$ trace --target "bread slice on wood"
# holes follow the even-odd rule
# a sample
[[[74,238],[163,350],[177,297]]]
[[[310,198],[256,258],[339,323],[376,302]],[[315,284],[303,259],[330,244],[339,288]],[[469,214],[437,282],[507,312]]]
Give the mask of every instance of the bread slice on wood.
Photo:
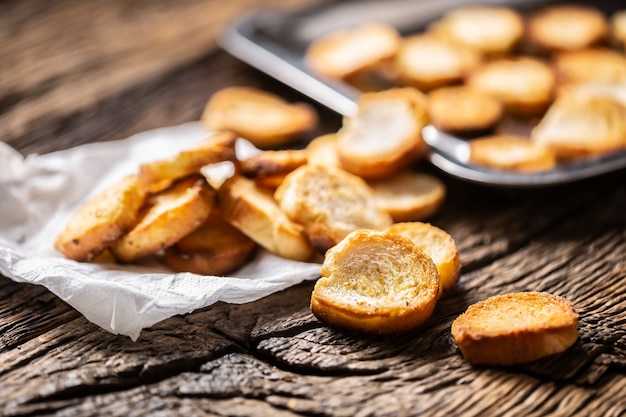
[[[345,119],[344,125],[338,133],[338,141],[337,150],[339,159],[344,169],[363,178],[379,178],[391,175],[403,169],[425,154],[427,148],[421,134],[423,128],[427,122],[427,100],[425,95],[411,87],[391,89],[379,92],[366,93],[360,96],[357,102],[358,110],[354,116]]]
[[[576,94],[572,94],[558,100],[553,104],[537,126],[531,131],[531,139],[544,146],[551,147],[560,159],[571,159],[602,154],[617,150],[626,148],[626,107],[616,99],[608,96]]]
[[[437,178],[429,174],[412,171],[404,171],[390,177],[378,180],[369,181],[368,184],[373,191],[377,206],[390,214],[395,222],[422,220],[431,216],[437,212],[445,200],[446,188],[443,182]]]
[[[366,230],[359,230],[350,234],[336,246],[327,252],[322,268],[322,276],[315,285],[311,299],[311,310],[319,320],[339,328],[377,334],[391,334],[405,332],[418,328],[431,316],[437,301],[439,290],[439,276],[436,267],[431,258],[415,246],[409,239],[394,233]]]
[[[344,79],[358,72],[367,70],[393,57],[397,50],[400,40],[400,36],[395,28],[389,25],[381,23],[366,23],[349,28],[333,31],[312,42],[306,53],[306,63],[313,72],[327,77]]]
[[[452,323],[452,335],[463,356],[472,363],[487,365],[512,365],[534,361],[544,357],[562,352],[571,346],[577,339],[578,316],[571,302],[561,297],[543,292],[520,292],[494,296],[472,305]]]
[[[175,243],[201,225],[209,216],[215,200],[215,191],[201,174],[196,174],[177,181],[168,188],[151,196],[140,212],[137,224],[119,239],[112,244],[111,248],[118,261],[129,262],[158,253]]]
[[[610,27],[607,19],[601,11],[590,6],[572,4],[550,5],[531,14],[527,20],[527,36],[532,46],[539,50],[548,52],[569,51],[586,48],[597,44],[605,40],[608,36]]]
[[[130,175],[117,182],[86,202],[76,211],[55,241],[55,248],[68,258],[78,261],[92,261],[111,244],[135,225],[139,211],[145,200],[145,196],[138,175]]]
[[[314,251],[304,232],[304,228],[299,224],[291,220],[281,209],[273,198],[271,190],[260,187],[252,180],[239,175],[235,175],[224,182],[218,191],[219,204],[221,212],[226,220],[261,246],[273,253],[286,258],[301,261],[311,260]]]
[[[442,292],[450,291],[457,283],[460,277],[461,269],[461,263],[458,248],[453,238],[445,231],[435,226],[428,223],[416,222],[401,222],[393,225],[386,229],[386,231],[399,234],[410,239],[415,245],[432,258],[438,270],[440,278],[440,288]]]
[[[233,226],[228,223],[222,216],[218,208],[214,207],[209,217],[204,223],[191,233],[183,238],[174,245],[166,249],[163,260],[168,266],[176,271],[183,272],[190,272],[203,275],[221,275],[232,271],[242,266],[253,252],[257,244]]]
[[[556,167],[557,161],[555,152],[549,147],[525,137],[510,135],[494,135],[470,140],[470,161],[474,164],[500,170],[507,170],[523,172],[537,172],[549,170]]]
[[[201,121],[208,129],[232,131],[251,142],[256,146],[263,149],[282,146],[291,143],[301,135],[317,125],[318,116],[313,107],[305,103],[290,103],[275,94],[249,87],[227,87],[213,94],[209,100],[201,117]]]
[[[337,167],[317,165],[303,165],[286,176],[274,195],[281,209],[294,221],[304,226],[307,236],[315,248],[323,252],[335,245],[351,232],[358,229],[383,229],[392,223],[392,217],[377,206],[375,198],[371,189],[364,180]]]

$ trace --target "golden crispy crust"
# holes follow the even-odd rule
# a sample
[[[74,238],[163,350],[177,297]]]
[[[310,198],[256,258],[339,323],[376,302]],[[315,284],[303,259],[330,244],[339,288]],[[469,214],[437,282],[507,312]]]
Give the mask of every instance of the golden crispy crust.
[[[254,179],[262,186],[268,186],[275,188],[279,185],[287,174],[297,168],[307,163],[308,152],[304,150],[288,149],[290,150],[276,150],[264,151],[248,158],[244,159],[239,162],[239,172],[246,177]]]
[[[254,251],[256,243],[227,222],[221,215],[218,208],[214,207],[209,217],[204,223],[191,233],[166,250],[163,258],[165,263],[171,268],[180,272],[190,272],[205,275],[221,275],[232,271],[242,266]]]
[[[425,253],[431,257],[437,268],[440,276],[441,291],[444,292],[450,291],[457,283],[460,277],[461,271],[461,264],[459,252],[456,244],[453,238],[446,232],[439,228],[428,223],[416,222],[404,222],[391,225],[386,231],[399,234],[410,239],[413,243]]]
[[[609,31],[609,25],[604,15],[598,10],[588,6],[567,4],[546,7],[532,14],[527,21],[527,32],[530,43],[535,47],[541,50],[551,52],[564,51],[582,49],[600,43],[607,38]]]
[[[248,140],[261,149],[278,147],[291,143],[301,135],[316,126],[318,119],[317,113],[312,106],[305,103],[289,103],[273,93],[247,87],[227,87],[213,94],[209,100],[201,117],[201,122],[210,130],[226,130],[231,131]]]
[[[429,94],[428,107],[428,114],[431,123],[440,130],[459,136],[470,136],[489,131],[501,120],[503,113],[503,106],[501,101],[491,95],[473,89],[466,86],[455,86],[436,89]]]
[[[215,192],[208,184],[205,178],[199,174],[195,174],[186,178],[181,179],[168,188],[152,196],[141,210],[137,224],[119,239],[112,244],[111,248],[116,258],[123,262],[130,262],[151,255],[156,254],[175,243],[201,225],[209,215],[215,201]]]
[[[536,172],[549,170],[555,168],[557,163],[556,156],[552,149],[544,145],[531,140],[525,137],[508,135],[496,135],[480,138],[469,141],[471,151],[470,156],[471,163],[496,169],[520,171],[521,172]]]
[[[328,165],[340,167],[341,165],[337,153],[337,143],[338,141],[336,133],[331,133],[314,138],[307,146],[306,151],[308,155],[307,159],[307,163],[313,165]]]
[[[138,176],[131,175],[114,184],[81,206],[74,214],[64,229],[55,240],[55,248],[68,258],[79,261],[92,261],[112,243],[133,227],[137,220],[139,210],[146,198]]]
[[[392,223],[392,217],[378,207],[371,189],[364,180],[337,167],[317,165],[305,165],[289,173],[274,195],[284,213],[295,222],[302,224],[311,243],[322,253],[336,244],[352,231],[362,228],[375,229],[383,229]]]
[[[421,220],[428,218],[437,212],[445,200],[446,190],[444,183],[432,175],[410,171],[404,171],[393,176],[375,181],[369,181],[368,185],[372,188],[378,207],[390,214],[395,222]]]
[[[289,259],[304,261],[310,260],[313,255],[313,249],[307,238],[301,225],[290,220],[273,199],[271,191],[257,186],[254,181],[238,175],[227,179],[218,191],[220,210],[226,220],[261,246],[271,252]]]
[[[626,81],[626,56],[622,53],[606,48],[593,48],[559,53],[554,56],[553,62],[559,82],[565,84],[608,83],[617,83]]]
[[[345,329],[377,334],[392,334],[410,331],[419,327],[431,316],[437,301],[439,290],[439,277],[436,267],[430,258],[405,237],[392,233],[363,230],[359,230],[350,234],[336,246],[327,252],[322,268],[322,277],[317,281],[311,297],[311,310],[316,317],[327,324]]]
[[[572,345],[577,339],[578,316],[571,302],[559,296],[541,292],[522,292],[494,296],[472,305],[453,322],[451,330],[453,338],[465,358],[474,364],[497,365],[512,365],[534,361],[546,356],[562,352]]]
[[[357,101],[358,111],[353,117],[345,119],[343,127],[338,133],[337,153],[342,167],[347,171],[365,178],[379,178],[391,175],[403,169],[425,154],[427,148],[420,133],[427,122],[427,100],[425,95],[410,86],[361,95]]]

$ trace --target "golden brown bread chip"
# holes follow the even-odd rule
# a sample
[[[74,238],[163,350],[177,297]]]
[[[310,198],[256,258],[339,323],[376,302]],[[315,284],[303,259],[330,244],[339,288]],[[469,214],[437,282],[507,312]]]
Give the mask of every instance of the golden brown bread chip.
[[[527,21],[527,33],[529,42],[536,48],[544,51],[553,52],[583,49],[599,43],[605,40],[609,32],[609,27],[606,17],[598,10],[589,6],[570,4],[548,6],[531,14]]]
[[[394,56],[397,50],[400,40],[400,36],[395,28],[389,25],[381,23],[366,23],[358,26],[334,31],[312,42],[305,54],[307,64],[312,71],[327,77],[344,79],[360,71],[364,71]]]
[[[66,226],[55,241],[55,248],[68,258],[79,261],[92,261],[112,243],[134,226],[137,220],[139,210],[146,198],[138,176],[130,175],[117,182],[82,205],[73,215]]]
[[[626,47],[626,9],[615,12],[611,17],[610,24],[611,32],[613,41],[623,48]]]
[[[328,165],[340,167],[341,165],[337,153],[337,136],[334,132],[329,134],[323,135],[315,138],[307,145],[306,150],[308,155],[307,159],[307,163],[313,165]]]
[[[435,88],[460,82],[469,71],[479,65],[482,60],[482,55],[474,49],[459,45],[428,34],[421,34],[408,37],[402,43],[395,60],[399,80],[404,84],[413,86],[424,92]]]
[[[208,129],[232,131],[253,143],[256,147],[264,149],[278,147],[291,143],[301,135],[317,125],[318,117],[313,107],[305,103],[290,103],[272,93],[248,87],[227,87],[213,94],[209,100],[201,117],[201,121]]]
[[[562,352],[571,346],[577,339],[578,316],[571,302],[561,297],[543,292],[521,292],[495,296],[471,305],[463,314],[456,318],[452,325],[452,335],[463,356],[472,363],[487,365],[512,365],[534,361],[544,357]]]
[[[607,48],[595,48],[564,52],[555,55],[553,60],[556,73],[560,83],[565,84],[606,83],[617,83],[626,81],[626,55]]]
[[[303,225],[310,242],[322,253],[339,242],[352,231],[363,228],[372,229],[383,229],[392,223],[392,217],[378,207],[372,191],[363,179],[337,167],[317,165],[303,165],[287,175],[274,194],[275,198],[283,212],[293,221]]]
[[[133,228],[112,244],[111,248],[116,258],[123,262],[130,262],[151,255],[156,254],[172,245],[201,225],[209,215],[213,206],[215,198],[215,191],[208,184],[205,178],[201,174],[196,174],[177,181],[165,190],[151,196],[140,212],[138,221]]]
[[[503,102],[506,112],[518,116],[537,116],[543,114],[553,100],[556,78],[552,69],[547,63],[538,59],[524,56],[495,59],[478,68],[468,75],[467,85],[476,90],[493,96]]]
[[[509,170],[524,172],[536,172],[549,170],[555,168],[557,163],[556,155],[551,148],[525,137],[509,135],[496,135],[474,139],[469,141],[470,147],[470,163],[496,169]]]
[[[307,238],[301,225],[290,220],[277,204],[274,199],[271,191],[260,187],[252,180],[236,175],[225,181],[218,191],[220,210],[226,220],[261,246],[273,253],[289,259],[304,261],[310,260],[314,253],[313,249]]]
[[[454,135],[469,136],[489,131],[499,122],[503,114],[503,106],[501,101],[491,95],[481,92],[466,86],[454,86],[440,88],[430,92],[428,103],[428,114],[431,123],[440,130]]]
[[[467,6],[456,8],[449,12],[440,20],[431,25],[430,32],[456,43],[470,47],[489,55],[497,55],[510,53],[520,41],[524,32],[524,26],[523,19],[517,11],[506,7],[484,6]]]
[[[423,128],[427,122],[427,100],[425,95],[412,87],[406,87],[362,94],[357,101],[358,109],[356,115],[345,119],[344,124],[338,134],[337,152],[342,168],[364,178],[379,178],[391,175],[403,169],[425,154],[427,148],[421,134]]]
[[[436,267],[431,258],[415,246],[409,239],[394,233],[365,230],[359,230],[350,234],[336,246],[327,252],[322,268],[322,277],[316,282],[311,298],[311,311],[321,321],[340,328],[375,334],[391,334],[411,331],[422,325],[431,315],[434,310],[439,295],[439,276]]]
[[[395,222],[419,220],[425,219],[437,212],[445,200],[446,188],[443,182],[432,175],[411,171],[405,171],[386,178],[367,182],[374,194],[378,207],[390,214]]]
[[[456,244],[454,240],[448,233],[441,229],[428,223],[416,222],[401,222],[393,225],[386,229],[386,231],[399,234],[410,239],[414,244],[431,258],[435,264],[439,273],[440,281],[440,291],[445,292],[450,291],[457,283],[460,277],[461,269],[461,264],[459,252]]]
[[[217,163],[225,161],[233,161],[236,159],[235,144],[237,137],[231,132],[218,132],[197,146],[189,150],[185,150],[170,158],[143,164],[139,167],[139,175],[143,185],[151,192],[157,192],[167,188],[170,184],[178,179],[200,172],[201,168],[209,164]]]
[[[569,95],[558,100],[553,104],[538,125],[532,130],[531,139],[538,143],[553,149],[559,159],[570,159],[602,154],[625,148],[626,144],[626,107],[614,98],[607,96],[581,95]]]
[[[167,249],[164,254],[164,261],[170,268],[180,272],[190,272],[203,275],[221,275],[237,269],[242,266],[254,251],[256,243],[226,221],[222,216],[218,208],[214,207],[208,219],[195,230]]]
[[[244,159],[239,162],[239,172],[246,177],[254,179],[260,185],[272,188],[276,188],[282,181],[287,174],[298,167],[307,163],[308,154],[306,150],[296,149],[289,149],[287,150],[270,150],[261,152],[248,158]]]

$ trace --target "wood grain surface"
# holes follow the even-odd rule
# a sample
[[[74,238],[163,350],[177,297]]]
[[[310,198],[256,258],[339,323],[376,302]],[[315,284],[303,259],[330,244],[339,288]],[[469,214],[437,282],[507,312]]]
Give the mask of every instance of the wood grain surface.
[[[302,284],[252,303],[237,305],[220,303],[187,315],[174,317],[143,331],[137,342],[102,331],[42,287],[16,283],[0,276],[0,416],[54,415],[65,416],[123,415],[292,416],[506,415],[511,416],[626,416],[626,171],[573,184],[536,190],[507,190],[477,186],[452,179],[425,165],[417,167],[442,177],[448,187],[448,200],[432,222],[450,233],[459,245],[464,269],[458,287],[441,299],[432,318],[416,333],[393,337],[370,337],[334,330],[315,320],[308,307],[313,283]],[[301,1],[134,0],[55,1],[7,0],[0,2],[0,139],[25,154],[47,152],[90,142],[119,139],[144,130],[198,119],[210,94],[227,85],[249,85],[274,91],[287,98],[305,100],[296,93],[216,48],[215,35],[233,18],[259,5],[302,6]],[[527,365],[505,368],[472,366],[458,353],[450,334],[450,323],[473,302],[501,293],[525,290],[548,291],[571,299],[580,315],[579,340],[566,353]],[[331,131],[340,125],[340,117],[318,106],[323,122],[317,133]]]

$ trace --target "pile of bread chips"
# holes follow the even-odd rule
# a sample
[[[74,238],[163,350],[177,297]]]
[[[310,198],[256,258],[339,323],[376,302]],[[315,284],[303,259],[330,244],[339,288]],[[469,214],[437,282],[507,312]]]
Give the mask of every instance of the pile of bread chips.
[[[560,164],[605,154],[626,148],[626,9],[607,16],[592,6],[562,3],[545,6],[522,12],[508,7],[486,6],[469,6],[453,9],[429,25],[423,32],[403,35],[387,24],[373,22],[332,32],[313,42],[305,53],[309,68],[319,76],[339,79],[365,91],[401,86],[411,86],[428,95],[428,114],[430,122],[440,130],[470,139],[472,163],[490,169],[538,172],[554,169]]]

